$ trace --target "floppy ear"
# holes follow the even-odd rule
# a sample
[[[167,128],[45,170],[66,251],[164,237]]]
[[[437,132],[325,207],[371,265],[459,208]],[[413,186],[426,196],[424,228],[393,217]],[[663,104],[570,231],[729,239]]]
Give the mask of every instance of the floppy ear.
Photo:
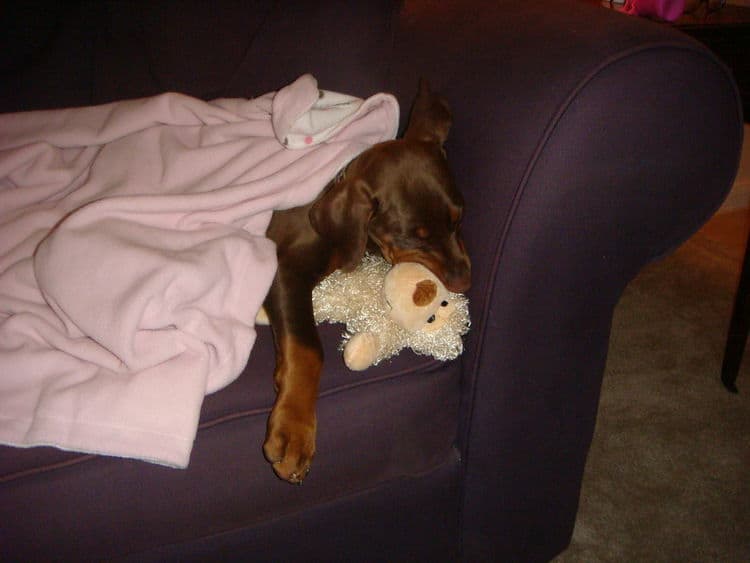
[[[344,177],[333,181],[324,193],[313,205],[309,213],[310,222],[315,231],[324,239],[330,242],[338,254],[341,270],[350,271],[357,266],[365,253],[368,237],[368,225],[375,211],[375,204],[369,185],[361,178],[348,179]]]
[[[452,121],[450,110],[447,103],[443,98],[432,93],[429,84],[425,79],[421,77],[417,95],[413,104],[407,129],[404,135],[404,139],[435,142],[442,146],[447,138]]]

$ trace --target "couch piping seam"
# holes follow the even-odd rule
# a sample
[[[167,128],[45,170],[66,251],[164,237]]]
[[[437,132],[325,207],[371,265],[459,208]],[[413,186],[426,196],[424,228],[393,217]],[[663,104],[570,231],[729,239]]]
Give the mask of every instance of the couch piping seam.
[[[460,457],[454,448],[450,448],[445,458],[435,464],[420,471],[412,473],[397,475],[382,481],[374,483],[362,489],[354,489],[333,494],[316,502],[313,507],[324,505],[370,493],[384,487],[390,486],[397,483],[425,477],[437,471],[450,464],[456,464],[456,470],[460,472]],[[207,540],[224,536],[253,527],[259,524],[273,524],[281,520],[303,513],[310,508],[299,507],[288,512],[276,515],[268,519],[259,518],[243,526],[215,532],[200,537],[199,540]],[[154,547],[156,549],[166,549],[183,545],[195,540],[190,539],[185,541],[169,543]],[[122,556],[128,558],[149,552],[148,550],[130,553]]]

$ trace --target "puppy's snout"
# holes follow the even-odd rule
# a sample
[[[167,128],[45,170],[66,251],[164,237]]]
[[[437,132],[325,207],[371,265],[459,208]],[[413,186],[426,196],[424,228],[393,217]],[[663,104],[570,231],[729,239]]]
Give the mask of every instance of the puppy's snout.
[[[447,271],[446,279],[445,279],[444,284],[449,291],[456,293],[464,293],[471,287],[471,268],[468,262],[460,264]]]

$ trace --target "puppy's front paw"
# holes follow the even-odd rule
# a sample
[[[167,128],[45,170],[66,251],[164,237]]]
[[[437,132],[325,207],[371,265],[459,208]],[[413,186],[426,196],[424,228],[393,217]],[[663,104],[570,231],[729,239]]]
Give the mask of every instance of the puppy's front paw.
[[[272,465],[274,472],[282,479],[294,484],[301,484],[309,472],[315,449],[316,424],[315,415],[301,415],[292,408],[288,408],[277,404],[272,411],[268,424],[266,438],[263,448],[265,457]]]

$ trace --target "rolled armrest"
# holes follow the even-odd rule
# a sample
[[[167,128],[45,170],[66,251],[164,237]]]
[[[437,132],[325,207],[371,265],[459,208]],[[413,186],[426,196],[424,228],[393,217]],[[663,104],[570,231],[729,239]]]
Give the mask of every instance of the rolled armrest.
[[[567,545],[573,528],[584,464],[593,432],[613,310],[625,286],[646,263],[670,251],[692,234],[721,204],[736,173],[742,138],[741,111],[736,89],[727,69],[697,43],[669,28],[578,2],[508,2],[484,3],[408,2],[400,18],[393,78],[397,90],[407,90],[416,67],[433,79],[435,89],[445,95],[453,108],[454,124],[446,150],[468,204],[463,229],[473,261],[472,326],[465,362],[463,417],[458,439],[465,469],[462,519],[464,550],[468,560],[546,560]]]

